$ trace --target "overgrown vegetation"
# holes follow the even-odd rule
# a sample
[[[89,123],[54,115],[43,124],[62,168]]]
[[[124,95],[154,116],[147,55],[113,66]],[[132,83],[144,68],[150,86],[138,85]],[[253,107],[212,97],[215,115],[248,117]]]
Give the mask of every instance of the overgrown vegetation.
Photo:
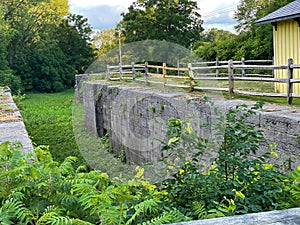
[[[258,130],[252,125],[244,122],[262,106],[258,104],[250,109],[243,105],[233,108],[225,115],[216,111],[217,121],[213,124],[206,124],[212,127],[215,132],[215,140],[210,140],[199,136],[188,121],[182,121],[171,117],[168,122],[168,140],[163,149],[169,153],[163,160],[167,165],[168,178],[159,183],[153,183],[143,177],[143,168],[137,167],[135,177],[130,179],[113,178],[99,170],[87,171],[86,166],[76,166],[76,157],[66,157],[60,162],[54,161],[47,147],[39,146],[30,155],[25,155],[20,152],[21,146],[16,143],[5,143],[0,145],[0,178],[1,182],[0,193],[0,221],[4,224],[141,224],[160,224],[256,212],[300,206],[300,165],[293,173],[287,173],[280,167],[268,161],[273,157],[278,157],[274,149],[262,155],[256,155],[260,142],[264,139],[262,131]],[[207,152],[216,154],[211,160],[207,160]],[[32,118],[36,118],[37,128],[41,126],[41,120],[36,117]],[[47,119],[53,122],[56,118],[53,113],[48,114],[53,116]],[[48,95],[42,95],[45,101]]]
[[[73,132],[72,117],[72,109],[74,97],[74,89],[68,89],[70,90],[58,93],[42,93],[28,93],[22,103],[23,107],[22,114],[29,135],[36,146],[41,145],[50,145],[49,149],[55,160],[61,162],[67,157],[71,155],[76,156],[78,159],[79,164],[83,164],[84,160],[79,152]]]
[[[143,170],[137,167],[137,173],[134,179],[124,182],[117,180],[110,179],[107,174],[97,171],[85,172],[86,167],[73,167],[76,157],[68,157],[61,163],[53,161],[50,153],[45,146],[41,146],[35,149],[35,151],[28,155],[22,155],[20,145],[7,142],[0,145],[0,178],[1,182],[0,193],[0,223],[5,225],[20,224],[55,224],[59,225],[70,224],[159,224],[183,221],[189,219],[177,210],[164,207],[161,200],[163,193],[158,191],[155,186],[143,179]]]
[[[94,50],[90,42],[91,40],[92,29],[88,23],[86,18],[80,15],[74,15],[70,14],[68,0],[53,0],[49,1],[43,0],[12,0],[8,1],[4,0],[0,0],[0,86],[9,86],[15,94],[19,90],[24,91],[57,92],[71,88],[74,84],[74,74],[84,72],[94,59]]]
[[[249,110],[244,104],[230,110],[225,116],[216,112],[218,116],[218,122],[212,125],[215,129],[214,140],[210,140],[199,137],[196,132],[192,129],[190,124],[176,119],[170,119],[168,124],[169,128],[168,133],[169,139],[168,144],[164,146],[164,150],[171,152],[171,161],[169,156],[164,159],[174,163],[170,165],[173,170],[170,175],[171,178],[165,181],[163,190],[168,193],[166,200],[168,206],[177,208],[183,213],[197,219],[211,218],[211,217],[249,213],[280,209],[293,206],[300,206],[291,195],[290,189],[292,181],[288,175],[283,172],[283,168],[269,162],[272,157],[278,158],[277,153],[272,149],[268,152],[262,155],[256,155],[259,149],[261,142],[264,138],[262,131],[257,129],[252,125],[244,122],[260,107],[259,103]],[[203,157],[207,157],[207,153],[216,152],[218,157],[210,159],[211,165],[203,165]],[[183,152],[186,157],[184,162],[182,158]],[[294,175],[298,173],[297,170]]]

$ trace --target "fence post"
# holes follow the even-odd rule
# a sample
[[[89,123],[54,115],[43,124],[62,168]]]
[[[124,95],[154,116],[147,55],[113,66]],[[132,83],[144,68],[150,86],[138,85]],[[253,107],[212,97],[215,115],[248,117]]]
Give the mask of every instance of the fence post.
[[[148,82],[148,78],[149,80],[148,73],[148,62],[145,62],[145,76],[147,84]]]
[[[177,68],[180,68],[180,60],[177,60]],[[180,76],[180,70],[178,70],[178,76]]]
[[[188,70],[190,81],[190,87],[192,92],[194,89],[195,82],[194,81],[194,76],[192,68],[192,64],[190,62],[188,65]]]
[[[111,77],[110,71],[110,68],[108,64],[107,65],[107,77],[109,81]]]
[[[124,80],[123,79],[122,74],[122,65],[123,64],[119,63],[119,67],[120,81]]]
[[[293,60],[294,59],[290,58],[288,60],[288,71],[287,88],[287,100],[288,104],[292,104],[293,98],[293,82],[292,84],[291,79],[293,79]]]
[[[136,70],[135,72],[134,62],[131,63],[132,68],[132,72],[133,80],[137,79],[136,78]]]
[[[166,77],[166,63],[163,63],[163,87],[165,88],[167,82]]]
[[[231,98],[234,97],[234,75],[233,62],[234,61],[230,60],[228,62],[228,72],[229,88],[229,94]]]
[[[217,67],[216,72],[216,77],[219,77],[219,69]],[[220,59],[216,58],[216,66],[219,66],[219,60]]]
[[[244,67],[245,63],[245,59],[244,56],[241,60],[241,63]],[[242,77],[244,77],[246,75],[245,70],[246,69],[242,69]]]

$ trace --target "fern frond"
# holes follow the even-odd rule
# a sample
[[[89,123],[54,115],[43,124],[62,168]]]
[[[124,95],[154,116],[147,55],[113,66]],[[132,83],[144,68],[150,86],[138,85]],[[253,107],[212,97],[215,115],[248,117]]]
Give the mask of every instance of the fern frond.
[[[47,220],[49,221],[45,221],[45,224],[56,225],[71,225],[73,224],[73,220],[67,217],[54,215],[52,216]]]
[[[140,225],[155,225],[168,224],[172,223],[189,221],[192,219],[188,217],[187,217],[181,213],[181,212],[176,209],[174,209],[170,211],[164,211],[161,216],[159,216],[150,220],[151,221],[144,222],[141,224],[137,224]]]
[[[75,170],[73,165],[77,160],[77,158],[72,156],[70,156],[66,158],[65,159],[61,164],[59,167],[60,171],[61,169],[62,174],[69,175],[73,175],[75,174]]]
[[[32,215],[30,212],[24,205],[21,201],[11,198],[7,200],[6,200],[2,207],[0,209],[0,220],[1,224],[6,225],[15,224],[15,222],[19,221],[25,224],[26,224],[32,219]]]
[[[73,223],[71,224],[76,225],[95,225],[89,222],[78,219],[73,219],[72,221]]]
[[[58,193],[56,196],[57,199],[60,203],[69,207],[71,207],[77,204],[79,200],[77,197],[71,194],[65,193]]]
[[[134,206],[135,212],[131,217],[126,223],[126,225],[132,224],[137,218],[139,216],[142,214],[147,214],[145,213],[149,212],[149,214],[156,213],[158,212],[158,202],[153,199],[148,199]]]
[[[205,207],[205,206],[198,202],[193,202],[193,210],[195,214],[198,218],[199,219],[203,219],[207,218],[207,211]]]
[[[63,212],[64,211],[60,208],[54,205],[49,205],[51,206],[47,206],[41,217],[37,220],[37,224],[42,224],[61,225],[65,225],[72,224],[72,220],[70,218],[63,216],[62,217]]]

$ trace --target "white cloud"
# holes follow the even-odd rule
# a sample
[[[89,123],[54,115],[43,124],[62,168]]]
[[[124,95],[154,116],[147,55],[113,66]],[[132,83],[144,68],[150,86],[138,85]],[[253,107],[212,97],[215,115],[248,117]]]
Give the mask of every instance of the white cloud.
[[[115,6],[121,6],[124,8],[128,8],[126,7],[130,6],[133,1],[134,0],[108,0],[110,1],[104,0],[69,0],[69,5],[73,7],[91,7],[104,5]]]
[[[82,14],[89,19],[89,21],[94,28],[99,29],[103,29],[114,28],[117,23],[121,20],[120,14],[128,9],[127,8],[136,0],[69,0],[69,3],[71,12],[78,14]],[[217,0],[197,0],[200,9],[200,13],[204,22],[204,28],[207,29],[213,26],[222,29],[227,29],[233,32],[233,26],[235,22],[232,18],[234,11],[239,0],[229,0],[225,1]]]

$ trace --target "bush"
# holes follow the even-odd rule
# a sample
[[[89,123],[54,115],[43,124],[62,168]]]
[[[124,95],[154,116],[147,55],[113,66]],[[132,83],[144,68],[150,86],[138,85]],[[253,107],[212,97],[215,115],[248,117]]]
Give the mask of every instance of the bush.
[[[19,91],[23,91],[22,83],[20,77],[13,75],[13,73],[12,72],[8,70],[4,71],[0,70],[0,86],[7,86],[11,89],[13,94],[19,93],[17,92]]]
[[[189,123],[173,118],[169,119],[168,126],[168,135],[169,139],[163,148],[171,153],[163,160],[169,162],[174,162],[174,159],[182,158],[181,152],[185,152],[185,160],[179,164],[171,164],[171,168],[177,168],[174,170],[170,170],[169,179],[165,180],[163,188],[168,194],[166,200],[168,206],[177,208],[183,213],[196,219],[257,212],[279,209],[283,207],[283,203],[289,194],[285,187],[290,187],[290,180],[288,176],[282,172],[279,166],[267,163],[267,160],[272,157],[278,157],[275,152],[270,151],[261,156],[250,156],[255,154],[259,149],[259,145],[264,138],[262,130],[258,130],[252,125],[244,122],[262,106],[259,103],[250,109],[246,105],[241,105],[229,110],[226,115],[218,114],[218,121],[215,125],[211,124],[216,130],[216,140],[220,140],[218,144],[212,141],[198,136],[196,132],[192,129]],[[211,165],[207,167],[203,166],[203,156],[208,152],[216,152],[217,156],[211,160]]]
[[[143,179],[143,169],[137,167],[137,173],[134,179],[128,181],[116,180],[110,179],[107,174],[96,171],[85,172],[85,167],[81,166],[76,168],[73,165],[76,160],[76,157],[67,157],[61,164],[53,160],[51,155],[46,146],[37,147],[34,152],[25,155],[21,153],[21,144],[7,142],[0,145],[0,224],[7,224],[79,224],[83,225],[98,224],[159,224],[185,221],[190,219],[177,210],[165,208],[161,201],[163,193],[158,191],[156,187]]]

